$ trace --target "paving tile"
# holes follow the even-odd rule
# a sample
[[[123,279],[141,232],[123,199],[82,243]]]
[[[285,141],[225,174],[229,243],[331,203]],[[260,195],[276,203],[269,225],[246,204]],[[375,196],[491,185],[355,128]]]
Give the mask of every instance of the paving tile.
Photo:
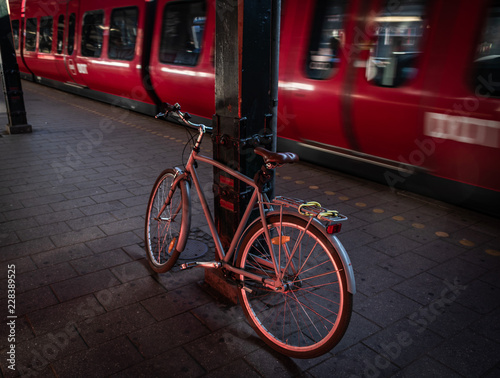
[[[53,249],[54,245],[48,236],[41,238],[18,243],[2,247],[2,252],[0,255],[0,261],[7,261],[18,258],[33,254],[47,251]]]
[[[111,269],[114,275],[123,283],[131,281],[148,276],[150,276],[152,272],[148,264],[145,259],[141,259],[143,260],[129,262],[118,266]]]
[[[32,255],[31,257],[36,264],[39,268],[52,265],[58,264],[67,261],[80,258],[91,255],[92,251],[83,243],[68,246],[54,249],[44,252]]]
[[[376,237],[380,238],[384,238],[391,235],[401,232],[407,229],[407,227],[403,225],[399,224],[395,222],[391,219],[386,219],[381,221],[380,221],[361,228],[361,230]]]
[[[84,242],[88,240],[93,240],[105,237],[106,235],[97,227],[90,227],[75,231],[71,231],[51,236],[51,239],[57,247],[61,247],[70,245],[77,244]]]
[[[57,298],[52,291],[48,286],[45,286],[40,288],[16,295],[16,310],[17,316],[27,314],[33,311],[47,307],[58,303],[59,302]]]
[[[373,268],[355,272],[356,287],[358,291],[366,295],[371,295],[379,293],[403,281],[403,277],[401,275],[393,273],[382,267],[376,266],[371,267]]]
[[[379,264],[381,267],[406,278],[410,278],[416,275],[428,270],[436,265],[436,263],[417,254],[410,252],[406,252],[406,253],[396,256]]]
[[[431,268],[428,272],[436,276],[437,277],[450,282],[454,282],[456,281],[461,284],[465,284],[487,272],[485,269],[476,265],[471,264],[465,260],[459,259],[453,259],[445,262],[435,267]]]
[[[408,251],[418,248],[421,244],[417,242],[400,235],[392,235],[390,236],[369,244],[369,246],[390,256],[398,256]]]
[[[144,219],[141,217],[134,217],[128,219],[120,220],[100,225],[100,229],[103,230],[106,235],[113,235],[121,233],[128,231],[132,231],[138,229],[143,229],[144,225]]]
[[[62,222],[58,222],[48,225],[39,226],[35,226],[25,229],[16,231],[17,234],[22,241],[26,241],[40,238],[46,236],[50,236],[65,233],[71,230],[66,223]]]
[[[432,377],[439,378],[443,377],[452,378],[458,378],[463,376],[461,375],[442,364],[438,362],[431,358],[425,356],[410,365],[399,372],[392,377],[397,378],[411,378]]]
[[[53,363],[53,367],[58,376],[82,377],[83,378],[101,376],[109,376],[142,361],[141,356],[127,338],[121,337],[95,347],[71,355],[63,359]]]
[[[134,233],[130,232],[126,232],[120,234],[104,237],[97,239],[93,238],[88,240],[86,244],[90,248],[96,253],[100,253],[118,248],[124,247],[136,244],[141,241]]]
[[[87,215],[76,219],[70,220],[66,222],[71,229],[77,231],[81,230],[85,228],[89,228],[94,226],[98,226],[112,222],[116,222],[116,217],[107,212],[103,213],[99,213],[94,215]]]
[[[146,257],[146,252],[143,246],[141,246],[137,244],[133,244],[133,245],[126,246],[122,248],[131,258],[135,260],[142,259]]]
[[[187,313],[153,324],[153,325],[131,333],[129,337],[139,351],[145,358],[149,358],[160,355],[164,352],[175,349],[192,341],[197,340],[206,335],[209,334],[209,330],[202,325],[195,317]]]
[[[206,370],[214,370],[225,365],[225,361],[232,361],[256,350],[263,345],[261,340],[257,337],[252,328],[245,322],[239,322],[219,330],[186,345],[186,349],[202,366]]]
[[[79,209],[70,209],[57,212],[53,212],[51,208],[48,213],[36,216],[35,219],[39,224],[44,225],[80,218],[84,215]]]
[[[58,329],[84,322],[92,322],[95,317],[105,313],[105,309],[102,307],[93,294],[83,296],[55,305],[50,306],[33,312],[29,314],[30,323],[34,331],[38,335],[43,335],[50,332],[53,332]]]
[[[212,371],[205,376],[209,378],[212,377],[229,377],[233,376],[234,377],[238,376],[251,377],[261,377],[261,375],[254,369],[248,365],[245,361],[241,359],[231,360],[228,364],[221,367]]]
[[[402,369],[426,354],[428,350],[432,349],[441,343],[444,339],[427,328],[409,323],[408,319],[403,319],[370,336],[362,342],[396,366]]]
[[[146,360],[120,372],[110,376],[114,378],[127,377],[159,377],[167,375],[173,377],[182,377],[191,378],[204,376],[206,372],[182,347],[178,347],[153,358]]]
[[[86,215],[91,215],[110,212],[114,210],[118,210],[123,209],[126,207],[119,201],[111,201],[103,203],[95,204],[92,200],[93,204],[89,206],[84,206],[79,209]]]
[[[345,376],[350,377],[389,377],[399,370],[399,369],[382,355],[375,352],[371,349],[362,344],[356,344],[355,346],[344,351],[308,370],[308,373],[315,377]]]
[[[457,293],[457,302],[474,311],[483,314],[487,314],[500,308],[500,288],[490,284],[480,281],[474,281],[460,288]]]
[[[124,252],[120,249],[110,251],[100,254],[96,255],[92,255],[75,260],[72,260],[71,263],[72,267],[77,271],[79,275],[83,275],[89,273],[123,264],[131,260],[129,256]]]
[[[385,327],[416,311],[420,307],[418,303],[399,294],[389,289],[375,295],[371,296],[362,303],[356,308],[356,312],[374,322],[380,326]]]
[[[485,338],[478,337],[478,335],[469,330],[465,330],[452,338],[447,340],[437,347],[428,352],[429,356],[466,377],[479,377],[486,373],[498,363],[498,352],[500,344]]]
[[[63,263],[57,265],[35,270],[21,274],[17,274],[16,279],[17,282],[16,287],[16,292],[20,293],[61,281],[77,276],[77,273],[69,263]]]
[[[62,301],[66,301],[81,296],[95,292],[99,290],[117,285],[119,282],[109,270],[102,270],[97,272],[88,274],[83,276],[79,276],[71,279],[53,284],[52,288],[57,296]]]
[[[89,347],[95,347],[106,342],[125,335],[148,326],[156,322],[154,319],[139,303],[134,304],[97,316],[79,323],[76,326],[81,336]]]
[[[160,321],[188,311],[212,301],[211,297],[198,287],[195,285],[188,285],[156,296],[141,302],[144,307],[158,320]]]
[[[117,308],[141,301],[156,296],[165,292],[165,289],[153,279],[149,276],[142,278],[102,290],[95,293],[96,297],[103,306],[109,311],[113,310]]]

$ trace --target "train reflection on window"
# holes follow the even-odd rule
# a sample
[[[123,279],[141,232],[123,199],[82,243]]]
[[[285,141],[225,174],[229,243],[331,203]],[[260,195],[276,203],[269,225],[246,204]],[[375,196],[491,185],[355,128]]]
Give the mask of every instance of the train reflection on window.
[[[26,29],[25,46],[25,50],[28,51],[34,51],[36,50],[36,46],[37,24],[37,18],[28,18],[26,21]]]
[[[57,41],[56,48],[57,54],[62,54],[63,50],[64,29],[65,27],[65,19],[64,15],[60,15],[58,19],[57,30]]]
[[[366,73],[367,79],[377,86],[390,87],[399,87],[415,77],[418,71],[417,64],[421,49],[421,44],[424,32],[428,24],[426,18],[427,0],[402,0],[398,1],[386,0],[384,9],[375,17],[376,27],[376,44],[372,49]]]
[[[137,34],[138,7],[130,7],[128,8],[120,8],[112,10],[110,25],[108,55],[110,59],[125,60],[130,60],[134,59]]]
[[[100,57],[102,50],[103,35],[103,31],[104,11],[93,11],[85,13],[83,20],[82,30],[82,34],[81,49],[82,56],[93,57]]]
[[[206,17],[206,6],[204,1],[193,1],[191,2],[176,2],[167,4],[164,9],[159,59],[163,63],[191,66],[196,66],[201,50],[204,29]]]
[[[332,76],[341,59],[342,51],[345,41],[344,25],[343,25],[347,0],[323,0],[317,2],[309,47],[309,52],[306,64],[306,73],[309,78],[314,79],[326,79]]]
[[[500,97],[500,0],[495,0],[489,10],[488,17],[485,23],[485,27],[478,46],[475,62],[475,73],[474,77],[475,93],[481,96],[488,97],[492,96],[496,97]]]
[[[19,20],[12,20],[11,22],[13,37],[13,41],[15,50],[18,50],[19,48],[19,24],[20,26]]]
[[[52,48],[53,24],[53,18],[49,16],[50,17],[41,17],[40,21],[39,44],[39,52],[44,53],[50,53]]]
[[[67,49],[68,55],[72,55],[74,50],[75,32],[76,18],[75,13],[72,13],[69,18],[68,33],[68,42]]]

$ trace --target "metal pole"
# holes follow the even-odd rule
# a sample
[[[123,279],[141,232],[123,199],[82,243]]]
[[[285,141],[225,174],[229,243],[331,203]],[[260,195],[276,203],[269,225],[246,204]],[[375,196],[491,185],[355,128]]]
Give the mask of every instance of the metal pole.
[[[22,88],[18,65],[17,64],[9,12],[8,0],[0,0],[0,69],[2,77],[3,89],[6,102],[8,117],[9,122],[7,126],[7,132],[11,134],[28,133],[32,132],[32,126],[27,123],[26,113]]]
[[[271,130],[274,137],[272,141],[272,150],[276,152],[277,146],[277,123],[279,115],[278,110],[279,71],[280,41],[281,19],[281,0],[272,0],[271,25],[272,27],[271,44],[271,109],[272,117]]]
[[[277,67],[273,69],[270,64],[278,64],[277,57],[271,57],[272,46],[271,39],[273,34],[271,24],[272,0],[244,1],[232,2],[216,0],[215,92],[216,114],[214,118],[214,156],[216,160],[231,166],[249,177],[253,177],[262,164],[262,159],[253,153],[253,149],[261,144],[272,150],[274,141],[271,133],[273,118],[271,110],[277,103],[277,83],[275,87],[275,95],[271,98],[271,73],[277,71]],[[230,243],[249,199],[249,188],[218,170],[214,170],[215,203],[215,222],[223,244],[226,248]],[[277,82],[277,73],[274,80]]]

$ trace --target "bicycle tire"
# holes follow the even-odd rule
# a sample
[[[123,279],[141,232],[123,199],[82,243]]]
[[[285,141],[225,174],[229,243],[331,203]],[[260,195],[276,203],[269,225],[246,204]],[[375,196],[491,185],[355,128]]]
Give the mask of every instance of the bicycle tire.
[[[171,187],[178,172],[173,169],[166,169],[160,174],[156,180],[149,198],[145,222],[145,243],[148,260],[152,269],[158,273],[163,273],[171,269],[176,262],[180,253],[184,248],[188,238],[190,223],[189,194],[189,187],[186,181],[182,180],[177,183],[170,201],[167,205],[166,200]],[[166,205],[161,215],[158,213],[165,203]]]
[[[278,214],[268,216],[267,220],[273,242],[272,247],[279,262],[282,288],[278,291],[268,288],[261,283],[241,276],[242,286],[238,293],[241,305],[250,324],[266,344],[281,353],[294,358],[312,358],[317,357],[329,351],[340,341],[348,327],[352,311],[352,295],[347,289],[346,271],[335,248],[325,235],[313,223],[306,229],[307,222],[302,218],[293,214],[283,214],[282,221]],[[256,221],[247,231],[239,248],[237,266],[267,278],[276,278],[269,249],[265,241],[264,230],[260,221]],[[287,250],[292,253],[296,246],[296,252],[290,257],[283,253]]]

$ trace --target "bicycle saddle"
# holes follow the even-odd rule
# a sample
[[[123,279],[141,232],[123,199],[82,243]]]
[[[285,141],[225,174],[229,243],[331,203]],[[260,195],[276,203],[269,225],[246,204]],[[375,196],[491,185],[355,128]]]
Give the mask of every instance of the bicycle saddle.
[[[276,163],[281,165],[288,163],[294,163],[299,161],[299,156],[294,153],[290,152],[278,153],[273,152],[261,147],[254,148],[255,153],[263,157],[265,163]]]

